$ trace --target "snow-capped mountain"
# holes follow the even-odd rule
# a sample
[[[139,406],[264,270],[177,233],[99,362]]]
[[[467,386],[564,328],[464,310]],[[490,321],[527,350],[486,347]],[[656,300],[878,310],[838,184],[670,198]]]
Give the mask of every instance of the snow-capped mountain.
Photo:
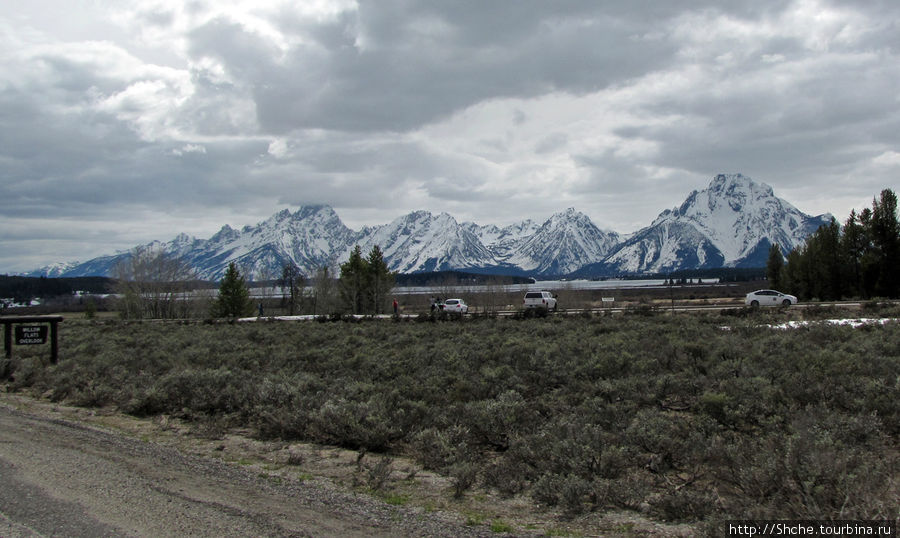
[[[294,213],[285,209],[255,226],[244,226],[240,231],[226,225],[208,239],[199,239],[183,234],[166,243],[155,241],[140,247],[160,250],[184,259],[197,271],[199,279],[220,280],[231,262],[236,262],[243,271],[255,279],[271,279],[281,277],[281,268],[288,263],[294,263],[305,274],[312,275],[323,266],[335,267],[345,246],[357,240],[360,234],[347,228],[331,207],[323,205],[303,206]],[[115,266],[130,257],[131,253],[126,251],[72,266],[59,276],[113,276]]]
[[[602,260],[620,241],[620,235],[614,232],[601,230],[584,214],[570,208],[564,212],[555,214],[522,242],[504,261],[527,271],[539,274],[560,275],[568,274],[585,265],[586,260]]]
[[[650,226],[639,231],[616,248],[602,263],[587,269],[609,274],[628,273],[661,272],[690,268],[723,267],[759,267],[765,265],[770,246],[777,243],[785,254],[800,245],[821,225],[830,222],[832,215],[808,216],[787,202],[775,196],[771,187],[739,174],[715,177],[706,189],[692,192],[681,206],[662,212]]]
[[[481,226],[472,222],[467,222],[460,225],[467,229],[477,237],[483,245],[487,246],[498,259],[508,259],[513,256],[520,246],[540,228],[540,224],[529,219],[501,228],[495,225]]]
[[[586,260],[600,260],[621,241],[621,236],[615,232],[602,230],[593,223],[587,215],[570,208],[565,211],[553,215],[542,224],[527,220],[502,228],[495,226],[480,226],[469,222],[463,225],[473,232],[494,256],[496,265],[512,267],[530,274],[559,275],[568,274],[584,265]]]
[[[282,267],[287,263],[293,263],[310,276],[323,265],[332,266],[336,264],[336,247],[356,240],[357,233],[347,228],[333,209],[324,205],[301,206],[294,214],[285,208],[257,226],[246,226],[239,231],[233,229],[226,225],[207,242],[198,242],[190,251],[181,253],[195,267],[200,268],[202,278],[217,279],[224,274],[230,262],[235,261],[247,272],[255,278],[280,278]]]
[[[82,264],[77,261],[72,262],[59,262],[48,265],[30,273],[27,273],[26,276],[43,276],[49,278],[57,278],[64,275],[75,267]]]
[[[342,261],[347,259],[352,248],[358,243],[364,253],[370,252],[373,246],[378,245],[384,255],[386,262],[391,270],[405,273],[419,271],[432,271],[452,269],[466,269],[487,267],[496,265],[495,257],[484,245],[469,227],[460,225],[453,217],[446,213],[435,215],[426,211],[417,211],[396,219],[389,224],[367,230],[358,238],[356,243],[347,245],[346,251],[341,257]]]
[[[765,265],[769,246],[777,242],[785,253],[799,245],[819,226],[830,221],[830,215],[810,217],[774,195],[771,187],[738,174],[716,176],[707,189],[692,192],[681,206],[662,212],[651,225],[626,238],[614,232],[601,230],[585,215],[572,208],[554,215],[541,224],[528,220],[505,227],[458,222],[450,214],[415,211],[386,224],[355,231],[347,227],[331,207],[323,205],[303,206],[293,213],[284,209],[258,225],[234,229],[227,225],[207,240],[181,234],[167,243],[156,242],[146,245],[186,259],[196,270],[200,279],[216,280],[222,277],[229,263],[234,262],[253,279],[279,278],[282,266],[291,262],[309,277],[324,266],[334,269],[347,259],[356,244],[366,253],[378,244],[390,269],[401,273],[452,269],[529,274],[539,276],[567,275],[592,276],[668,271],[686,268]],[[127,251],[77,264],[58,264],[29,273],[33,275],[62,276],[112,275],[114,266],[131,255]]]

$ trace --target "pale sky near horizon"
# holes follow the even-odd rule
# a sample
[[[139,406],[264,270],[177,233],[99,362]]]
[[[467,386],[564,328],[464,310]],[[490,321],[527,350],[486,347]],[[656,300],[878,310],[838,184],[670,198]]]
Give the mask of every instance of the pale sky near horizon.
[[[168,241],[181,232],[207,239],[223,225],[254,225],[281,209],[316,203],[332,205],[350,228],[386,223],[414,209],[449,213],[460,221],[502,225],[529,218],[540,221],[571,206],[586,214],[600,227],[630,234],[722,173],[741,173],[773,187],[775,194],[809,214],[833,213],[842,222],[852,208],[866,208],[882,189],[900,186],[900,3],[891,1],[771,0],[480,1],[344,0],[271,1],[77,0],[6,0],[0,7],[0,274],[34,269],[50,263],[88,259],[156,240]]]

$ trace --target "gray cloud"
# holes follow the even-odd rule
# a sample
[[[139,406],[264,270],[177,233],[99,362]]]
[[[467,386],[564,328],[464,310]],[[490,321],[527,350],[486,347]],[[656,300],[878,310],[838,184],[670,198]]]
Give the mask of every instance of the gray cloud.
[[[527,218],[540,219],[571,205],[586,212],[602,226],[630,233],[720,172],[740,172],[768,183],[805,212],[834,212],[840,219],[886,187],[897,189],[900,170],[900,119],[896,83],[900,78],[900,6],[890,1],[811,0],[744,2],[694,1],[443,2],[402,0],[312,3],[265,1],[215,3],[145,0],[117,3],[113,11],[93,3],[74,10],[69,3],[48,0],[38,7],[0,7],[0,229],[0,273],[94,255],[186,231],[203,237],[226,223],[239,226],[264,219],[284,205],[331,203],[352,226],[383,223],[410,209],[446,210],[461,220],[504,223]]]

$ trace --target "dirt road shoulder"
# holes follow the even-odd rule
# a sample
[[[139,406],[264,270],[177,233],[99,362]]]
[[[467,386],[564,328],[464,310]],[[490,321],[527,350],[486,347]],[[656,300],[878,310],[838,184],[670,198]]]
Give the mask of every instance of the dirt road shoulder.
[[[482,536],[490,533],[456,522],[438,513],[426,513],[381,502],[371,497],[338,490],[321,481],[277,480],[248,468],[181,452],[174,447],[135,438],[113,430],[63,417],[70,412],[88,419],[89,415],[4,394],[0,408],[0,479],[6,485],[0,522],[11,536],[59,535],[78,536]]]

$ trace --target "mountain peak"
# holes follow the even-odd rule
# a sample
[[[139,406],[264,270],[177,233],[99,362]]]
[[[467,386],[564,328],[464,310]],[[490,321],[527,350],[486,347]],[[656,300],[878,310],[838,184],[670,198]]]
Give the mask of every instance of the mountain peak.
[[[210,242],[215,243],[220,243],[225,242],[232,241],[239,237],[240,233],[227,224],[224,224],[220,230],[209,239]]]
[[[718,195],[729,196],[733,196],[740,195],[744,193],[751,193],[755,196],[760,197],[774,197],[774,192],[772,187],[764,183],[757,182],[750,178],[739,173],[735,174],[718,174],[711,182],[707,190]]]
[[[327,218],[337,217],[337,214],[331,206],[324,204],[308,204],[299,207],[297,211],[292,216],[294,220],[300,220],[309,218],[317,215],[321,215]],[[283,212],[288,212],[286,208]]]
[[[203,279],[220,279],[229,263],[236,260],[255,275],[279,274],[284,263],[292,263],[308,276],[325,266],[333,268],[348,257],[351,248],[357,244],[367,251],[378,244],[392,270],[411,272],[458,269],[524,273],[548,276],[567,275],[587,265],[585,275],[635,273],[691,268],[731,266],[763,266],[769,245],[778,243],[785,252],[796,247],[823,223],[823,217],[810,217],[774,195],[772,188],[741,174],[717,174],[705,189],[691,192],[680,206],[662,212],[652,224],[627,238],[598,228],[588,216],[571,206],[540,223],[528,220],[506,226],[481,226],[467,221],[460,225],[451,214],[418,210],[399,217],[387,224],[352,230],[346,227],[332,207],[324,204],[301,205],[293,214],[287,208],[279,211],[263,222],[236,230],[227,225],[209,239],[196,239],[185,234],[158,246],[189,260]],[[66,276],[105,275],[126,252],[56,270]]]
[[[822,224],[822,218],[806,215],[775,195],[771,187],[741,174],[717,174],[705,190],[691,192],[679,208],[662,212],[651,226],[638,232],[611,256],[612,266],[627,272],[656,271],[719,265],[734,266],[764,266],[769,245],[779,244],[785,252],[797,247]]]

